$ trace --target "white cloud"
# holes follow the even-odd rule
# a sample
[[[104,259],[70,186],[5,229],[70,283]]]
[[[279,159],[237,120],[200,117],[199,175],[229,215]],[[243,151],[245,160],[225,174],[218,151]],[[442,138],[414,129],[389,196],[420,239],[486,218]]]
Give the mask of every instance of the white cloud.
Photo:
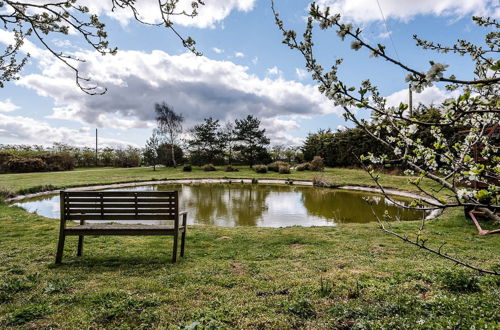
[[[45,122],[39,121],[32,118],[21,116],[9,116],[0,114],[0,137],[5,138],[25,144],[27,143],[36,144],[50,145],[56,142],[62,142],[77,146],[88,146],[95,144],[95,133],[87,128],[78,129],[74,129],[63,127],[55,127]],[[123,146],[131,144],[117,139],[100,138],[100,144],[103,146]]]
[[[308,77],[308,72],[306,70],[298,68],[295,69],[297,77],[299,80],[303,80]]]
[[[258,57],[256,56],[251,60],[252,64],[256,65],[258,62]]]
[[[0,100],[0,112],[9,112],[14,111],[18,109],[20,109],[21,108],[13,103],[12,102],[10,98],[8,98],[4,100],[5,101]]]
[[[281,75],[282,73],[282,71],[277,68],[279,67],[275,66],[271,67],[273,68],[267,68],[267,70],[266,70],[268,75]]]
[[[184,26],[192,26],[200,28],[214,28],[216,23],[222,22],[233,10],[246,12],[252,10],[254,6],[255,0],[219,0],[215,1],[206,1],[205,5],[199,7],[198,12],[198,16],[192,18],[181,15],[176,15],[169,18],[175,23]],[[133,13],[129,10],[125,10],[118,8],[112,11],[111,1],[95,0],[81,0],[81,4],[87,5],[92,13],[103,14],[117,20],[124,25],[133,19]],[[135,3],[140,18],[148,22],[159,22],[161,18],[160,11],[158,5],[158,1],[154,0],[142,0]],[[184,10],[191,13],[191,0],[181,0],[176,7],[178,12]]]
[[[235,52],[234,56],[237,58],[241,58],[245,57],[245,54],[241,52]]]
[[[220,54],[224,52],[224,50],[216,47],[213,47],[212,49],[215,53]]]
[[[451,17],[460,17],[474,15],[485,15],[499,18],[500,12],[498,5],[498,0],[421,0],[417,1],[411,0],[381,0],[380,5],[386,19],[396,19],[402,21],[407,21],[418,15],[429,15]],[[376,1],[370,0],[320,0],[316,3],[323,7],[329,6],[332,13],[340,13],[345,20],[360,23],[364,23],[382,20],[379,8]]]
[[[460,91],[456,90],[451,92],[445,91],[447,90],[442,90],[435,86],[430,87],[425,89],[420,93],[412,92],[413,103],[413,107],[417,107],[419,103],[428,106],[432,104],[438,105],[446,99],[451,98],[455,98],[460,95]],[[390,95],[386,98],[388,106],[399,106],[400,103],[408,104],[409,100],[409,93],[408,89],[404,89]]]
[[[297,121],[293,120],[289,120],[277,118],[263,118],[261,123],[266,130],[266,135],[270,136],[272,144],[297,145],[302,144],[304,138],[299,138],[289,134],[289,131],[294,131],[299,130],[300,126]]]
[[[90,52],[76,53],[80,57],[88,61],[80,64],[81,72],[109,90],[103,96],[87,96],[75,86],[73,73],[56,60],[41,66],[42,74],[28,74],[15,83],[33,89],[39,94],[52,98],[55,105],[51,118],[65,119],[98,126],[128,129],[133,128],[148,128],[153,122],[154,116],[153,111],[154,103],[165,101],[186,118],[186,128],[208,116],[223,120],[232,120],[252,114],[260,118],[275,118],[281,116],[308,116],[339,111],[320,93],[315,86],[282,79],[269,77],[262,79],[248,72],[248,67],[235,64],[228,61],[217,61],[204,57],[197,57],[189,53],[174,56],[161,51],[147,53],[136,51],[121,51],[115,56],[103,56]],[[277,67],[274,71],[281,73]]]

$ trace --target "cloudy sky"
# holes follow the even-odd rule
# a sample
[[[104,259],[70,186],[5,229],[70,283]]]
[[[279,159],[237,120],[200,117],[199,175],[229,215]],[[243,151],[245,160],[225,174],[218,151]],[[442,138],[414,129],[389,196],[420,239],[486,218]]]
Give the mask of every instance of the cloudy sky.
[[[130,144],[142,146],[153,129],[154,103],[167,102],[186,118],[185,127],[189,127],[209,116],[226,121],[252,114],[260,118],[274,144],[299,144],[307,134],[321,128],[337,129],[346,125],[339,110],[321,95],[305,70],[303,58],[281,43],[282,37],[275,25],[269,0],[207,0],[196,19],[178,18],[177,25],[180,34],[194,37],[203,56],[197,57],[185,50],[177,38],[167,29],[142,25],[133,20],[129,12],[110,10],[109,0],[81,0],[106,23],[110,44],[119,48],[116,56],[102,56],[93,52],[77,37],[52,36],[47,39],[58,49],[73,53],[87,61],[79,66],[83,74],[108,90],[106,94],[99,96],[88,96],[75,86],[73,73],[49,54],[34,40],[25,44],[23,50],[30,53],[31,59],[21,74],[21,79],[0,90],[0,143],[47,144],[58,142],[91,146],[95,127],[99,128],[103,144],[111,145]],[[366,41],[386,44],[388,53],[419,70],[427,71],[429,60],[451,64],[448,71],[463,79],[471,78],[472,64],[468,59],[452,55],[445,56],[418,49],[412,39],[412,34],[449,45],[459,37],[480,43],[483,31],[472,23],[470,15],[487,15],[500,18],[499,0],[378,0],[389,27],[387,32],[376,0],[318,0],[319,4],[342,14],[344,20],[363,27]],[[392,104],[407,101],[405,72],[378,59],[371,59],[365,51],[353,52],[348,42],[341,42],[332,30],[328,33],[318,32],[316,40],[316,54],[326,68],[338,57],[344,58],[340,76],[351,85],[368,78],[373,80]],[[276,0],[276,6],[288,28],[303,31],[309,1]],[[416,96],[414,102],[439,102],[448,96],[442,86],[435,86]],[[141,0],[140,15],[153,22],[158,17],[153,0]],[[0,52],[12,36],[0,29]]]

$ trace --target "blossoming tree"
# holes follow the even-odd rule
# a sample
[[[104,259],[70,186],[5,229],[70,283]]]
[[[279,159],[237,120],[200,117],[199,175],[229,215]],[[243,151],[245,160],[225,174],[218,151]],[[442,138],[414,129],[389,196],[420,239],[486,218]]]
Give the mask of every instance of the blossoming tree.
[[[431,62],[427,72],[415,69],[388,54],[384,45],[370,43],[363,38],[361,29],[341,21],[340,14],[331,13],[329,8],[321,8],[312,2],[305,30],[300,39],[294,30],[288,30],[273,6],[276,23],[284,36],[283,43],[302,55],[307,69],[319,85],[319,89],[334,105],[343,107],[345,117],[363,129],[381,144],[387,146],[391,153],[379,155],[360,155],[360,159],[377,185],[385,193],[373,166],[394,163],[404,166],[411,182],[425,198],[425,203],[421,200],[414,200],[411,206],[430,210],[458,207],[477,212],[500,224],[498,213],[499,197],[500,158],[497,129],[500,122],[500,59],[500,40],[499,23],[492,18],[473,17],[474,22],[485,29],[484,45],[477,45],[465,40],[460,40],[455,44],[447,46],[414,36],[417,46],[442,53],[453,53],[470,57],[475,66],[471,78],[461,79],[447,73],[448,64]],[[408,104],[402,103],[395,107],[387,105],[387,99],[381,95],[379,88],[368,79],[361,82],[359,86],[349,86],[339,78],[339,68],[344,60],[336,59],[329,70],[325,69],[315,56],[313,32],[316,26],[323,30],[334,30],[341,40],[350,40],[352,50],[367,49],[373,58],[387,61],[407,72],[406,81],[414,92],[420,92],[436,83],[444,83],[447,90],[457,90],[460,95],[434,106],[439,112],[438,119],[424,121],[415,116]],[[423,130],[430,131],[431,139],[424,142],[417,134]],[[462,133],[452,139],[449,135],[443,134],[446,129]],[[370,120],[363,120],[363,111],[367,111]],[[423,184],[431,180],[433,185]],[[426,245],[418,241],[418,235],[416,244]]]

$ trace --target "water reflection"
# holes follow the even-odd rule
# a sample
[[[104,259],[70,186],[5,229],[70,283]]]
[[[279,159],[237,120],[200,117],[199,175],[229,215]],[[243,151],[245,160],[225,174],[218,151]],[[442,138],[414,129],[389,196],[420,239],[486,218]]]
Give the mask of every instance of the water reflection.
[[[382,196],[369,193],[300,186],[233,184],[168,184],[125,188],[112,190],[133,191],[179,190],[180,208],[189,212],[188,220],[190,224],[199,224],[223,226],[243,226],[274,227],[298,225],[305,226],[326,226],[338,223],[363,223],[376,221],[370,207],[364,199],[369,200],[377,215],[382,216],[386,209],[391,215],[399,217],[403,220],[416,220],[422,218],[422,213],[412,210],[403,209],[389,202]],[[35,212],[46,217],[59,218],[59,195],[56,196],[46,196],[19,202],[15,204],[22,207],[31,212]]]

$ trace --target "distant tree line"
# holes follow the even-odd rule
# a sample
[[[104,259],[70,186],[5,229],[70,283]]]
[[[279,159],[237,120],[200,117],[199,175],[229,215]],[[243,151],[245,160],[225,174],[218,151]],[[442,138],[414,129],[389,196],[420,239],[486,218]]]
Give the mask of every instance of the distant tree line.
[[[347,128],[343,130],[335,131],[328,129],[320,129],[315,133],[310,133],[302,145],[301,150],[305,161],[310,161],[315,156],[320,156],[324,159],[326,166],[333,167],[347,167],[360,165],[359,158],[362,155],[374,154],[377,157],[384,154],[394,158],[393,152],[373,138],[362,128],[358,126],[353,128]],[[438,122],[443,119],[441,112],[431,107],[425,107],[421,106],[413,112],[414,119],[424,122]],[[421,141],[424,146],[431,146],[436,142],[431,132],[432,128],[429,126],[415,133],[416,140]],[[444,128],[442,133],[448,139],[459,141],[463,137],[457,129]],[[391,139],[392,132],[383,131],[379,132],[382,139]],[[395,167],[399,167],[401,163],[396,162],[388,166]]]
[[[38,145],[0,145],[0,172],[7,173],[54,171],[62,171],[71,170],[76,167],[110,166],[119,167],[133,167],[141,165],[142,159],[141,149],[130,146],[123,148],[115,148],[107,147],[98,149],[97,160],[96,165],[96,154],[95,149],[84,147],[77,147],[59,143],[57,143],[50,147]]]

